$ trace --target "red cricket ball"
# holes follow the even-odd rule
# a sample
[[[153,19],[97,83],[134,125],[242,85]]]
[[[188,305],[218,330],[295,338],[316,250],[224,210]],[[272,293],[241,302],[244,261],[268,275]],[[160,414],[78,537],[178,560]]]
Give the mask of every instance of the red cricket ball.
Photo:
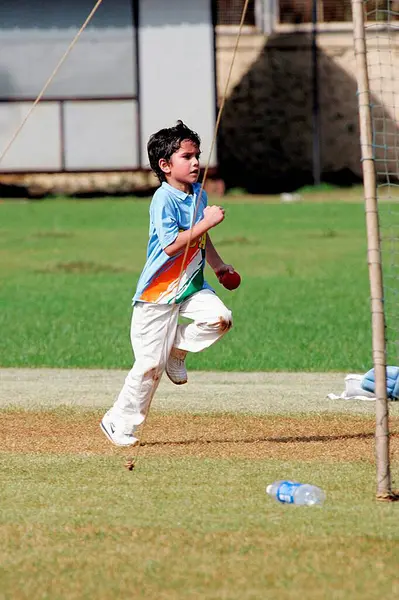
[[[219,281],[226,289],[231,290],[238,288],[241,282],[241,278],[238,272],[234,271],[232,272],[226,271],[217,276]]]

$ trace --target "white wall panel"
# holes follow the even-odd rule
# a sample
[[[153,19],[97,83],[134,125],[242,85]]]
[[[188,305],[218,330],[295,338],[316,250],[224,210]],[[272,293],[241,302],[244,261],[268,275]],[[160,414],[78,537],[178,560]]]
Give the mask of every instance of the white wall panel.
[[[0,164],[0,170],[4,172],[11,171],[36,171],[57,170],[61,169],[60,111],[58,102],[43,102],[37,106]],[[27,114],[31,106],[31,103],[0,103],[0,154],[6,146]]]
[[[100,101],[96,102],[87,101],[83,102],[66,102],[64,110],[65,136],[65,158],[67,170],[118,169],[130,169],[138,167],[137,146],[137,107],[135,101]]]
[[[187,125],[198,132],[202,140],[202,163],[206,162],[210,148],[215,124],[215,87],[213,34],[211,0],[174,0],[166,3],[165,0],[140,0],[139,53],[140,75],[140,98],[142,137],[142,167],[149,167],[146,147],[149,136],[160,128],[172,126],[181,118]],[[212,165],[216,162],[215,154],[212,158]],[[165,3],[168,9],[165,13]]]
[[[70,44],[94,5],[94,0],[0,0],[0,98],[35,98]],[[135,39],[132,10],[132,0],[110,0],[103,3],[65,61],[46,93],[46,97],[82,97],[136,95],[136,76]]]

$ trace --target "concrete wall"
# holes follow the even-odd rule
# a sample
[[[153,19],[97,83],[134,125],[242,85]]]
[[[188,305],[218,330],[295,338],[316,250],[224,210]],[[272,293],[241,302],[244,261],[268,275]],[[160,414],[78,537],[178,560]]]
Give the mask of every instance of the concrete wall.
[[[216,103],[214,53],[214,35],[210,0],[196,0],[192,3],[185,0],[169,0],[165,10],[165,0],[141,0],[139,18],[139,51],[141,144],[142,166],[149,168],[146,148],[150,135],[163,127],[172,126],[180,118],[200,134],[203,154],[208,159],[214,131]],[[216,164],[216,154],[214,151],[211,158],[211,165]]]
[[[219,135],[219,158],[221,174],[228,187],[244,187],[254,192],[290,191],[312,182],[312,72],[310,32],[288,32],[283,29],[267,38],[261,35],[245,35],[241,40]],[[346,31],[329,30],[328,26],[318,36],[319,52],[320,101],[321,123],[321,162],[324,180],[339,184],[360,180],[361,173],[356,74],[356,69],[351,28]],[[377,145],[393,145],[399,116],[393,108],[393,91],[399,95],[399,80],[395,73],[395,55],[384,46],[382,31],[379,39],[371,39],[369,45],[369,61],[371,65],[371,82],[375,117],[384,114],[386,131],[385,141],[380,134],[376,138]],[[217,36],[218,98],[223,94],[235,38],[226,34]],[[376,148],[377,158],[394,158],[394,147],[390,149]],[[389,83],[382,91],[377,88],[381,71]],[[388,168],[397,170],[397,166],[390,162]],[[381,172],[387,168],[385,163]]]

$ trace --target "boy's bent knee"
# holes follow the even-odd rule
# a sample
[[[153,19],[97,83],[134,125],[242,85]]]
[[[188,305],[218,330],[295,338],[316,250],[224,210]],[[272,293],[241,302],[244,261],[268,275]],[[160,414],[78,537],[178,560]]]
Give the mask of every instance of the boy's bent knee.
[[[232,328],[233,324],[232,313],[229,309],[225,308],[219,316],[209,321],[205,325],[214,330],[216,329],[220,334],[224,334]]]
[[[230,310],[226,309],[223,314],[219,317],[219,330],[223,333],[227,332],[228,331],[232,328],[233,324],[232,313]]]

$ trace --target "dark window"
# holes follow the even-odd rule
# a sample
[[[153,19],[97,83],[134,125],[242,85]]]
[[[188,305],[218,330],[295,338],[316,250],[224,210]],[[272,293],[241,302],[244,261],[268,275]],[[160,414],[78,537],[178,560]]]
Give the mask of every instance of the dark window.
[[[280,23],[293,23],[295,24],[312,22],[312,14],[313,0],[279,0],[279,5]],[[352,20],[351,7],[351,0],[317,0],[317,6],[318,22],[340,22]]]
[[[216,4],[217,16],[217,25],[239,25],[240,23],[244,6],[246,0],[217,0]],[[244,24],[251,26],[255,26],[255,0],[250,0],[248,7]]]

